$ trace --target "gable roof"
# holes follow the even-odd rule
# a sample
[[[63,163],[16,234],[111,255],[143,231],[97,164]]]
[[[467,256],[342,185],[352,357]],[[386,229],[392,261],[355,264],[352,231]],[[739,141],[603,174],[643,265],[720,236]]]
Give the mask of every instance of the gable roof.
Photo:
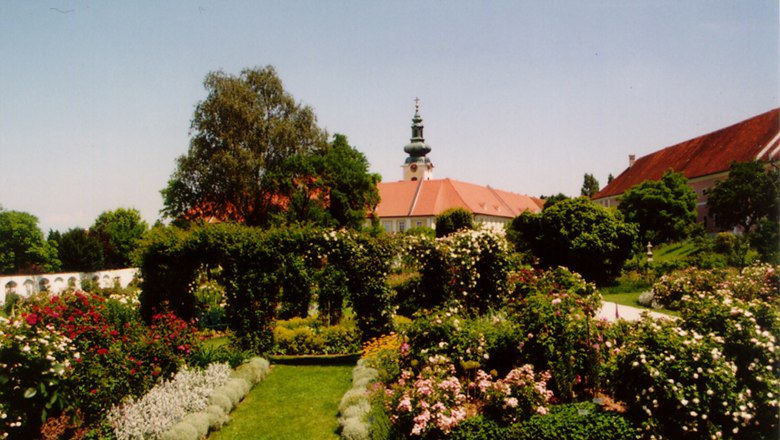
[[[674,145],[640,158],[592,198],[599,199],[622,194],[631,187],[646,180],[659,180],[668,169],[683,173],[689,179],[723,172],[728,170],[732,161],[747,162],[755,160],[777,160],[780,156],[780,109],[775,109],[717,131]]]
[[[374,211],[379,218],[398,217],[423,217],[436,216],[451,208],[464,208],[475,214],[507,218],[514,218],[526,210],[539,212],[544,203],[541,199],[519,194],[450,179],[434,179],[430,180],[386,182],[379,182],[378,187],[381,200]]]

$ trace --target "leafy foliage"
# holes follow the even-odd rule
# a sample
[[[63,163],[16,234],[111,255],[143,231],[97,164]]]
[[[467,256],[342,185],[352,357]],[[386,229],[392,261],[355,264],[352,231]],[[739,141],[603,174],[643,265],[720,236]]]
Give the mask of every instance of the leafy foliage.
[[[56,247],[46,241],[42,232],[38,226],[38,218],[25,212],[13,211],[6,211],[0,208],[0,273],[4,274],[31,273],[38,273],[50,271],[59,266]]]
[[[437,238],[444,237],[460,230],[465,229],[474,229],[473,216],[471,212],[464,208],[451,208],[436,216],[435,221],[435,232]]]
[[[104,262],[103,247],[101,243],[95,235],[82,228],[73,228],[63,233],[53,232],[49,234],[48,240],[56,242],[59,258],[61,262],[61,270],[68,272],[90,272],[99,270],[104,267]]]
[[[178,370],[188,356],[198,349],[192,328],[185,322],[170,314],[155,315],[150,326],[144,325],[130,307],[97,295],[80,292],[71,292],[56,296],[39,295],[24,303],[20,312],[9,321],[0,323],[0,363],[4,366],[0,373],[0,381],[5,384],[0,390],[0,412],[6,416],[0,418],[3,431],[19,438],[36,438],[43,422],[64,412],[78,419],[80,425],[86,426],[99,421],[103,409],[118,403],[127,395],[139,396],[152,387],[157,380]],[[129,315],[135,316],[130,320],[123,319]],[[77,408],[82,414],[76,417]]]
[[[508,277],[512,261],[509,246],[503,236],[489,230],[469,230],[465,229],[435,240],[425,236],[407,236],[403,239],[410,266],[417,269],[420,275],[419,283],[414,283],[415,292],[407,298],[414,306],[406,305],[406,309],[423,308],[432,308],[446,304],[453,304],[474,312],[483,312],[500,303],[500,297],[508,291]]]
[[[708,194],[708,205],[710,214],[714,215],[718,226],[730,229],[739,226],[750,238],[750,243],[758,250],[765,261],[777,262],[780,254],[777,244],[780,237],[780,170],[773,168],[766,170],[764,163],[756,161],[743,163],[732,162],[729,171],[729,178],[718,183]]]
[[[683,174],[669,170],[658,180],[647,180],[628,189],[619,199],[620,203],[618,207],[627,222],[637,223],[639,227],[639,237],[643,243],[648,242],[657,243],[674,241],[686,238],[691,232],[696,220],[696,194],[688,184]]]
[[[519,252],[530,251],[539,261],[541,267],[565,266],[583,275],[586,279],[602,283],[615,278],[619,273],[625,261],[630,257],[636,243],[637,229],[635,225],[624,222],[620,213],[597,205],[586,198],[581,197],[561,201],[537,214],[525,212],[513,220],[509,227],[507,235]]]
[[[541,196],[545,203],[544,202],[543,210],[549,208],[553,206],[557,203],[564,200],[570,199],[570,197],[562,193],[559,193],[554,195],[548,196]]]
[[[148,228],[148,224],[141,218],[140,213],[137,209],[120,208],[113,211],[107,211],[100,214],[89,231],[102,243],[105,268],[124,268],[133,266],[132,256],[140,240]]]
[[[529,419],[513,426],[507,431],[507,438],[522,440],[548,440],[571,439],[594,440],[627,440],[636,438],[636,432],[628,419],[618,413],[605,411],[593,403],[582,402],[573,404],[555,405],[550,408],[550,413],[545,415],[534,415]]]
[[[233,224],[199,226],[187,232],[174,227],[157,230],[150,234],[143,249],[141,270],[143,275],[142,312],[147,318],[157,310],[172,310],[189,319],[195,316],[196,308],[190,284],[202,267],[222,267],[217,280],[225,288],[226,318],[239,348],[259,353],[267,353],[273,345],[272,329],[279,307],[291,311],[291,316],[301,315],[308,310],[313,292],[318,292],[323,319],[330,323],[338,322],[341,310],[347,303],[354,310],[362,337],[368,338],[387,331],[390,325],[390,291],[383,280],[389,270],[389,259],[392,254],[390,241],[385,237],[375,237],[352,231],[329,231],[312,228],[284,228],[265,230]]]
[[[599,192],[600,188],[598,180],[590,173],[586,173],[584,176],[583,183],[580,194],[582,196],[588,197],[592,197]]]
[[[336,134],[326,150],[309,153],[300,153],[283,162],[278,169],[266,174],[263,179],[263,185],[278,196],[287,198],[289,202],[285,209],[276,216],[275,221],[279,223],[313,223],[323,227],[344,227],[354,229],[361,229],[366,220],[366,212],[372,211],[379,202],[377,186],[381,176],[369,172],[369,164],[363,153],[348,144],[347,136]]]
[[[176,168],[162,193],[164,201],[163,215],[176,219],[189,219],[213,216],[223,220],[239,221],[251,225],[267,224],[272,213],[280,209],[278,196],[264,187],[262,181],[265,174],[274,171],[287,159],[297,154],[305,154],[323,150],[326,144],[326,133],[316,126],[316,118],[311,108],[297,103],[284,88],[274,68],[269,66],[263,68],[245,69],[237,76],[218,71],[209,73],[204,82],[208,97],[197,104],[191,125],[192,136],[188,153],[178,158]]]
[[[780,176],[776,169],[767,172],[763,163],[755,161],[742,163],[733,162],[729,169],[729,177],[725,180],[718,183],[708,194],[708,204],[710,213],[714,215],[718,225],[725,228],[741,227],[748,232],[763,218],[777,220],[780,213],[778,186],[780,181]]]

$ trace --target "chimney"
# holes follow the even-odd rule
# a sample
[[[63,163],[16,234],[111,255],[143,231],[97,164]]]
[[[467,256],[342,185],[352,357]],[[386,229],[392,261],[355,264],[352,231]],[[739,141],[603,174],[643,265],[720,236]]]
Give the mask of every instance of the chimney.
[[[629,157],[629,168],[633,167],[636,161],[636,157],[634,154],[630,154]]]

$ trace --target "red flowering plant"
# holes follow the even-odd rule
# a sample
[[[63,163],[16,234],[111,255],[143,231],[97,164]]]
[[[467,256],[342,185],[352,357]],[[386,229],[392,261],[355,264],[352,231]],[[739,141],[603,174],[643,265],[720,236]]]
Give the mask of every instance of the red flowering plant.
[[[58,382],[48,381],[53,390],[46,395],[57,396],[67,403],[60,408],[73,413],[78,408],[85,416],[84,423],[89,424],[99,419],[104,409],[118,403],[127,395],[138,396],[150,389],[160,378],[174,373],[194,349],[197,339],[191,326],[171,314],[156,315],[148,328],[133,309],[132,313],[122,309],[129,307],[95,294],[80,292],[70,292],[57,296],[41,295],[30,302],[14,323],[21,322],[33,329],[46,329],[54,335],[68,341],[71,357],[60,363],[64,366]],[[3,399],[1,403],[11,408],[19,404],[9,395],[9,400]],[[42,376],[33,374],[32,380],[41,381]],[[42,419],[59,413],[45,413]],[[22,342],[34,342],[23,336]],[[117,313],[122,315],[121,319],[116,318]]]

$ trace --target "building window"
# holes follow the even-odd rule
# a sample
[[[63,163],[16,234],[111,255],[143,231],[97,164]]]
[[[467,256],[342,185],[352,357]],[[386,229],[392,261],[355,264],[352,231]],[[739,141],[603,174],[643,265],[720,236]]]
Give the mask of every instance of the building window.
[[[399,221],[398,226],[399,233],[400,232],[404,232],[405,230],[405,222],[403,221]]]
[[[383,222],[384,229],[386,233],[388,233],[392,232],[392,223],[390,222]]]
[[[416,227],[421,227],[423,226],[423,222],[421,220],[417,220],[419,221],[416,221]]]

